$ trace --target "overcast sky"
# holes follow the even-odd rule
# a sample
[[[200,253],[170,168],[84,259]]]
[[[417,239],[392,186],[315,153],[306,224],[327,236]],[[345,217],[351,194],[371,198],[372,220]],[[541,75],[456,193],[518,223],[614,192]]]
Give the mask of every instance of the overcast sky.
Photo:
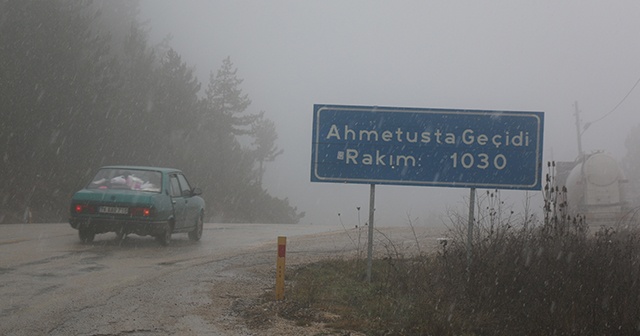
[[[208,84],[209,72],[219,70],[223,59],[229,56],[243,79],[242,89],[252,100],[250,112],[264,111],[276,123],[283,155],[267,167],[266,186],[272,195],[285,197],[307,215],[303,221],[340,226],[339,212],[346,227],[358,224],[356,207],[361,207],[361,222],[366,221],[369,199],[369,185],[310,183],[311,141],[313,104],[369,105],[432,108],[532,111],[545,111],[544,160],[572,161],[577,155],[575,101],[579,106],[583,123],[596,121],[583,133],[583,147],[586,152],[605,150],[620,160],[626,153],[624,142],[631,129],[640,123],[640,84],[615,111],[609,113],[628,93],[640,77],[640,1],[251,1],[143,0],[141,18],[148,22],[153,43],[171,34],[171,45],[195,71],[204,88]],[[404,224],[409,216],[420,224],[433,225],[447,208],[463,206],[469,190],[452,188],[381,186],[376,188],[376,225]],[[507,193],[508,203],[521,204],[526,192],[517,191]]]

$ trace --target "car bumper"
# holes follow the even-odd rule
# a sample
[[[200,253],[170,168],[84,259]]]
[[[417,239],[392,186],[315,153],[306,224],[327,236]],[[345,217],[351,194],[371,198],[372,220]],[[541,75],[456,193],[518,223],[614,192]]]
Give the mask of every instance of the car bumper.
[[[125,234],[129,234],[132,233],[140,235],[161,235],[166,229],[168,222],[160,220],[145,220],[105,218],[99,218],[83,217],[77,218],[73,217],[69,219],[71,227],[78,230],[85,229],[92,231],[97,234],[111,232],[121,232]]]

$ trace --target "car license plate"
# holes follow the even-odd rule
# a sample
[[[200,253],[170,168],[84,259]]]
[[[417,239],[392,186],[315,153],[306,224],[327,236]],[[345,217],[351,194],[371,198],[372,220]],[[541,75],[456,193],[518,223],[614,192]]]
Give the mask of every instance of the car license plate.
[[[128,208],[126,207],[118,207],[107,206],[103,206],[99,207],[99,213],[116,214],[128,214]]]

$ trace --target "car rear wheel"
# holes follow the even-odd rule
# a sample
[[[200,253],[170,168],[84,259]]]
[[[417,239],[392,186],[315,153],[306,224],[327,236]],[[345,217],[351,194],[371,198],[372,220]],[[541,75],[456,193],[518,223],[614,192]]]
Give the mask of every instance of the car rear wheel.
[[[203,231],[203,218],[202,213],[200,216],[199,214],[197,221],[196,226],[193,230],[188,233],[190,240],[194,241],[198,241],[201,239]]]
[[[79,237],[82,243],[92,243],[95,237],[95,232],[89,229],[85,228],[80,228],[79,231]]]
[[[170,242],[172,233],[172,228],[171,224],[167,224],[165,227],[164,232],[156,237],[157,241],[163,246],[168,246]]]

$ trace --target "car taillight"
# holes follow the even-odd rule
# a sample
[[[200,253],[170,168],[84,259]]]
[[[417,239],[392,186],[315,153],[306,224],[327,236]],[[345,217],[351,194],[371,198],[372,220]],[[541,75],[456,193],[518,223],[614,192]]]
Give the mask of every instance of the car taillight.
[[[95,207],[90,205],[84,204],[76,204],[74,208],[75,208],[75,212],[79,214],[84,213],[95,213]]]
[[[130,209],[131,216],[149,217],[152,213],[152,209],[151,208],[143,207],[136,207]]]

